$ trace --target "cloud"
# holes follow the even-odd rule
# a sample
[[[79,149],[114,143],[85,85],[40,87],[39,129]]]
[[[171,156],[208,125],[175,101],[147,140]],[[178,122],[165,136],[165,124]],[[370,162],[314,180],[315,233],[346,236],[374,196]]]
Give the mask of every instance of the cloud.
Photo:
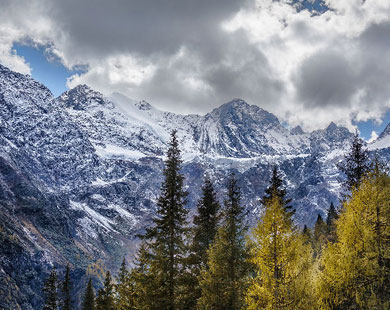
[[[372,131],[371,134],[370,138],[366,141],[369,143],[370,143],[374,141],[379,137],[376,131]]]
[[[300,67],[295,80],[295,84],[298,94],[298,99],[302,101],[305,106],[309,109],[317,106],[327,108],[331,108],[336,105],[343,104],[349,104],[352,96],[357,91],[357,78],[354,73],[354,68],[342,54],[327,50],[322,50],[312,55],[305,60]]]
[[[115,0],[110,1],[98,0],[57,0],[21,1],[3,0],[0,16],[0,61],[18,71],[29,73],[29,65],[12,51],[12,43],[27,40],[48,46],[51,53],[57,55],[66,66],[85,65],[86,73],[75,75],[68,80],[69,88],[83,82],[104,93],[119,92],[138,100],[145,99],[160,108],[182,113],[204,113],[229,100],[239,97],[268,110],[293,125],[301,125],[306,129],[322,128],[332,120],[352,128],[353,121],[381,118],[390,105],[389,73],[390,61],[390,21],[388,0],[368,0],[360,2],[353,0],[325,0],[330,10],[315,15],[304,9],[297,10],[289,1],[255,0],[175,0],[159,1]]]

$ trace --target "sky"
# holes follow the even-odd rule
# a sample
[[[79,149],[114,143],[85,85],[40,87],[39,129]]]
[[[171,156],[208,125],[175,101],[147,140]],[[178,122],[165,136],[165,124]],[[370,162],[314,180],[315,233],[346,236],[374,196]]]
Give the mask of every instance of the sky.
[[[282,122],[292,126],[300,125],[306,130],[322,129],[332,121],[353,130],[357,128],[365,139],[375,138],[390,121],[390,0],[169,0],[163,1],[141,0],[0,0],[0,63],[18,72],[29,74],[49,87],[56,96],[68,89],[83,83],[107,95],[117,91],[135,100],[145,100],[158,108],[179,113],[194,113],[203,114],[222,104],[235,98],[243,99],[277,115]]]

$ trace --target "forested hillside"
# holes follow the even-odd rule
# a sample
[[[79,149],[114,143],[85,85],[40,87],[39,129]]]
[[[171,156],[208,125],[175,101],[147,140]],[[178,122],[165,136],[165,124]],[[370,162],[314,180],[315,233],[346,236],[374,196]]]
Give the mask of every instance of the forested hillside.
[[[198,202],[196,215],[191,222],[185,207],[189,189],[184,188],[184,177],[181,171],[182,162],[176,131],[172,131],[163,173],[164,177],[157,204],[158,210],[151,226],[140,237],[141,243],[130,267],[124,260],[116,278],[106,271],[104,283],[95,296],[91,277],[85,289],[82,304],[82,310],[180,309],[390,309],[390,178],[388,170],[378,159],[369,162],[368,152],[362,146],[362,142],[356,134],[350,150],[338,167],[346,174],[343,190],[343,198],[338,209],[331,203],[325,220],[319,215],[312,230],[306,226],[302,229],[295,224],[293,218],[295,212],[288,197],[288,189],[276,165],[265,193],[259,200],[265,211],[253,229],[246,226],[245,209],[242,204],[242,193],[234,173],[230,175],[226,184],[225,199],[221,205],[218,200],[212,182],[205,176],[201,197]],[[45,309],[49,310],[78,308],[69,293],[70,287],[68,267],[63,283],[58,284],[56,272],[54,268],[44,287]]]

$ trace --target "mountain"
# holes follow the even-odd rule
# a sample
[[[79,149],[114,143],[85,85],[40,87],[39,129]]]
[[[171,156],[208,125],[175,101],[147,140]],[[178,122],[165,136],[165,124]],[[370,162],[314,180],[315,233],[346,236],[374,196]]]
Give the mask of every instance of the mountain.
[[[223,201],[226,178],[233,171],[243,191],[243,204],[247,207],[249,224],[255,223],[262,211],[259,200],[267,185],[274,164],[278,164],[285,178],[296,212],[295,221],[300,225],[314,223],[318,213],[324,215],[331,202],[338,204],[340,192],[340,176],[336,165],[348,147],[352,134],[345,128],[332,123],[325,129],[307,133],[300,128],[290,130],[281,124],[275,115],[237,98],[204,115],[183,115],[162,111],[144,101],[138,102],[116,93],[107,97],[83,84],[55,98],[47,88],[30,77],[12,71],[0,65],[0,308],[11,309],[38,309],[42,301],[40,294],[43,280],[54,265],[60,273],[68,262],[72,267],[75,297],[89,276],[93,274],[97,285],[103,269],[116,270],[124,256],[131,261],[137,242],[136,235],[147,227],[156,211],[156,203],[162,178],[163,161],[171,129],[177,129],[183,156],[183,171],[190,194],[188,207],[192,215],[199,196],[204,174],[208,174],[215,184],[219,199]],[[375,149],[384,158],[390,158],[390,148]]]
[[[380,134],[378,138],[369,145],[369,149],[378,152],[382,152],[379,150],[390,148],[390,124],[388,124],[381,134]]]

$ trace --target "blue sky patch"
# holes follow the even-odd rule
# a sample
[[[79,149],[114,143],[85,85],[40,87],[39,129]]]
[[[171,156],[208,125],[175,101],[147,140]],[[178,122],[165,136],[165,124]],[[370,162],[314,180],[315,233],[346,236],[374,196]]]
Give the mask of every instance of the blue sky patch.
[[[14,44],[13,48],[16,52],[16,54],[25,58],[26,62],[30,65],[32,77],[46,86],[51,90],[54,96],[58,96],[67,90],[66,84],[67,78],[75,74],[85,72],[82,70],[69,70],[53,55],[47,53],[47,46],[39,45],[35,46],[23,44]]]

